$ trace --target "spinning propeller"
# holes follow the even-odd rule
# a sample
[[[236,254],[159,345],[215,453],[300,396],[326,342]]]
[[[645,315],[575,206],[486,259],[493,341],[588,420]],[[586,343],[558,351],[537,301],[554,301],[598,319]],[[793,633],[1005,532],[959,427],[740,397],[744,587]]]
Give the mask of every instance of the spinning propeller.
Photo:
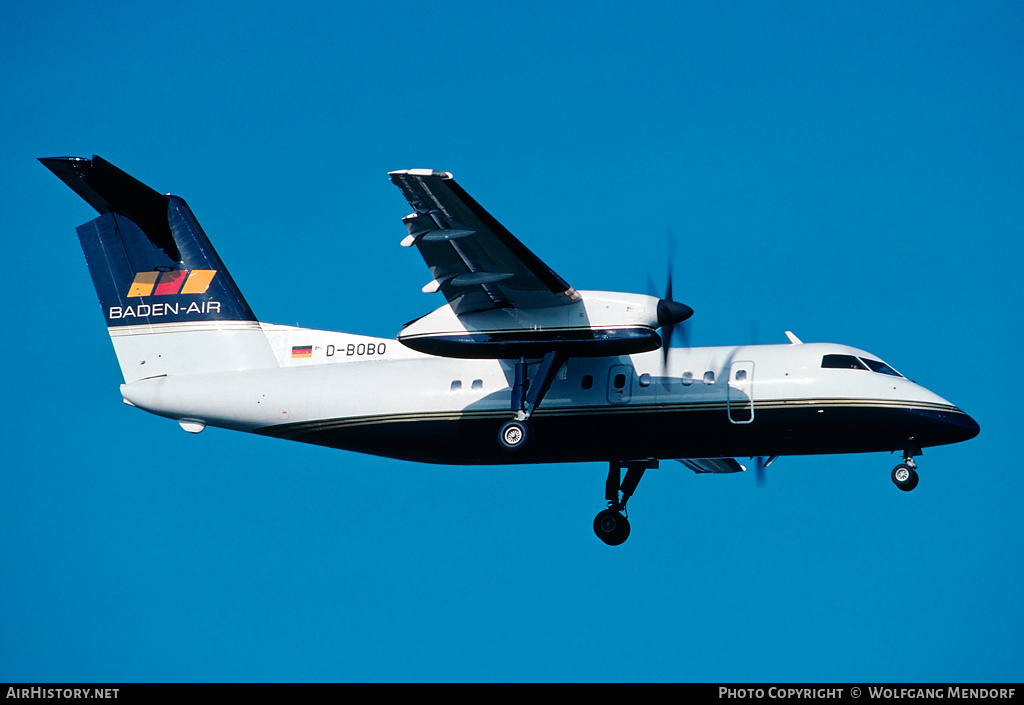
[[[780,456],[775,455],[767,458],[767,459],[763,456],[758,456],[754,459],[756,463],[756,477],[758,486],[764,486],[766,481],[766,468]]]
[[[658,302],[657,309],[657,320],[661,330],[663,365],[667,365],[667,361],[674,332],[677,326],[690,318],[694,312],[691,307],[673,300],[673,284],[674,254],[675,246],[674,237],[670,230],[669,237],[668,268],[667,282],[664,295]],[[680,328],[684,338],[684,344],[689,344],[686,328]],[[648,276],[648,285],[652,295],[655,295],[653,283]]]

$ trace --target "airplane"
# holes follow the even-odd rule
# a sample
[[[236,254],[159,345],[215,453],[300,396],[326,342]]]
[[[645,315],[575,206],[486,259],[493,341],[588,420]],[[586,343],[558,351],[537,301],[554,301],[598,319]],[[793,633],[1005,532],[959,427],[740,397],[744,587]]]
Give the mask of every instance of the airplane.
[[[803,342],[788,330],[786,344],[709,347],[672,346],[673,333],[694,311],[672,298],[671,276],[664,297],[574,289],[469,196],[447,172],[416,168],[388,174],[412,208],[401,245],[418,249],[433,277],[422,291],[442,294],[446,303],[403,327],[394,339],[259,322],[183,198],[155,191],[98,156],[39,158],[48,168],[100,214],[77,231],[124,381],[120,389],[125,404],[177,421],[186,432],[198,433],[210,426],[422,463],[478,465],[584,462],[607,462],[606,505],[593,520],[594,533],[608,545],[621,545],[631,533],[626,506],[646,470],[673,459],[697,473],[732,473],[746,470],[736,458],[755,459],[758,480],[779,456],[897,451],[903,453],[890,478],[901,491],[913,490],[919,481],[915,459],[924,448],[970,440],[981,431],[977,422],[958,407],[903,376],[875,355],[847,345]]]

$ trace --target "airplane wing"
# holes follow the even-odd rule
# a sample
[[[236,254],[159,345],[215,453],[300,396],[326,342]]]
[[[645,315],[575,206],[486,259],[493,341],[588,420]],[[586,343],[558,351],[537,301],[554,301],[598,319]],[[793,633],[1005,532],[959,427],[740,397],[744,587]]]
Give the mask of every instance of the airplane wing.
[[[676,460],[697,473],[728,473],[743,472],[746,468],[738,463],[734,458],[706,458],[702,459],[678,459]]]
[[[457,315],[500,308],[534,309],[567,305],[579,299],[578,293],[518,240],[459,186],[448,172],[415,169],[390,172],[390,176],[415,211],[403,219],[410,234],[402,245],[415,245],[431,271],[434,280],[423,289],[427,292],[441,290]]]

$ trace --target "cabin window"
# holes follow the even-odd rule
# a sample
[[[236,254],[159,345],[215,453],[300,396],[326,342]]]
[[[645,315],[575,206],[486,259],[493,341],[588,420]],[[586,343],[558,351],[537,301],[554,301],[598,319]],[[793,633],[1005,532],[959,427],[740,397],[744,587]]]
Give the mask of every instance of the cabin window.
[[[649,387],[651,383],[651,375],[648,373],[644,373],[640,375],[638,382],[640,387]]]
[[[450,391],[453,392],[460,391],[462,387],[461,380],[454,380],[451,382]]]
[[[736,372],[735,376],[735,380],[738,382],[747,381],[747,370],[741,369]]]
[[[619,373],[614,376],[613,381],[613,385],[616,389],[620,389],[624,388],[626,382],[626,378],[625,374]]]
[[[692,385],[693,381],[693,373],[690,371],[685,371],[682,375],[682,383],[684,386],[688,386]]]
[[[829,369],[845,369],[866,370],[868,369],[863,362],[853,355],[833,354],[828,354],[823,357],[822,364],[822,368]]]
[[[483,386],[483,382],[480,378],[472,381],[471,388],[474,390],[482,390]]]
[[[706,385],[710,385],[714,384],[715,380],[715,373],[712,371],[705,371],[703,378],[703,383]]]
[[[581,385],[583,390],[590,390],[593,386],[593,375],[583,375]]]

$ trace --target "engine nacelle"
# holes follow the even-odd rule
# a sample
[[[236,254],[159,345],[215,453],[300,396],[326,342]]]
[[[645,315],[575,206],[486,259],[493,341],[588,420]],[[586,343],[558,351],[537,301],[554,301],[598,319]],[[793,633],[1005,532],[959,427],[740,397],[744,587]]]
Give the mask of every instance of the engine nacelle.
[[[612,292],[580,291],[580,299],[568,305],[524,311],[516,308],[493,309],[457,316],[448,304],[406,325],[397,337],[400,342],[417,351],[445,357],[502,359],[535,358],[552,351],[558,351],[573,357],[595,357],[630,354],[657,350],[662,342],[656,331],[663,323],[665,302],[651,296]]]

